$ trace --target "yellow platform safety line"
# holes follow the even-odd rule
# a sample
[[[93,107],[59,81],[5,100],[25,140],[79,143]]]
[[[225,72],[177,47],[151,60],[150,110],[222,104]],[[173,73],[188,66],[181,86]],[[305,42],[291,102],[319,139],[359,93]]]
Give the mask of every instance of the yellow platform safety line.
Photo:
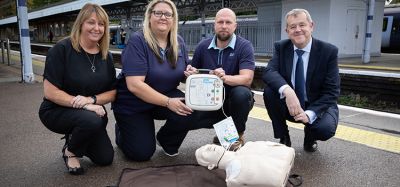
[[[341,139],[347,141],[353,142],[365,145],[374,148],[391,152],[396,153],[400,153],[400,138],[398,137],[388,135],[374,132],[355,128],[339,124],[336,133],[335,138]],[[265,108],[253,107],[249,115],[250,117],[261,120],[271,122],[271,121]],[[293,123],[288,121],[288,126],[294,128],[304,130],[304,125],[300,123]]]

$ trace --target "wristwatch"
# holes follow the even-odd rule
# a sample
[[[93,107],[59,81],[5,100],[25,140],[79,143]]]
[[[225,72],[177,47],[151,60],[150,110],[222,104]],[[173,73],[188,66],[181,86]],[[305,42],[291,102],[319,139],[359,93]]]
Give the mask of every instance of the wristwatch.
[[[96,104],[97,100],[97,99],[96,95],[94,95],[90,97],[93,99],[93,104]]]

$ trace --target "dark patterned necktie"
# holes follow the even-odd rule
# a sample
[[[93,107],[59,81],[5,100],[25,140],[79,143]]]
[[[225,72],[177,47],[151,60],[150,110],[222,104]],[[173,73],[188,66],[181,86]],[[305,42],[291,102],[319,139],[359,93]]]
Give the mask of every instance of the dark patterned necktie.
[[[298,56],[298,57],[295,74],[295,92],[300,102],[302,108],[304,109],[305,107],[305,84],[304,73],[304,69],[302,57],[305,51],[298,49],[295,50]]]

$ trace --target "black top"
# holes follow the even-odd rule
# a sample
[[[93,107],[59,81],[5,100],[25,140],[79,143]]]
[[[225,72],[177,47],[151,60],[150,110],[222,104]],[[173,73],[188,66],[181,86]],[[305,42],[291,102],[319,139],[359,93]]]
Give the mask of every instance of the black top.
[[[109,52],[107,59],[103,60],[100,52],[96,54],[86,53],[81,47],[81,52],[76,51],[72,46],[71,40],[68,38],[60,41],[49,50],[46,59],[45,68],[43,77],[58,88],[73,96],[79,95],[86,96],[91,96],[115,89],[116,78],[115,73],[115,69],[112,60],[112,56]],[[44,98],[44,102],[42,105],[41,109],[50,108],[54,107],[56,104]],[[94,64],[95,68],[95,72],[93,72],[91,68],[94,56],[95,58]]]

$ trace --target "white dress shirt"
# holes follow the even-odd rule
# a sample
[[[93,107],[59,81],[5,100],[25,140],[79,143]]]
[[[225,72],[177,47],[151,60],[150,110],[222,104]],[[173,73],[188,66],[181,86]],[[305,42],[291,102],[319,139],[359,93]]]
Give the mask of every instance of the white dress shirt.
[[[312,38],[309,43],[302,49],[299,50],[304,50],[304,54],[302,55],[304,74],[304,79],[307,83],[307,71],[310,54],[312,43]],[[294,45],[293,56],[294,56],[293,61],[293,66],[291,74],[291,82],[294,87],[296,86],[295,83],[295,72],[297,64],[298,56],[296,53],[296,50],[300,48],[295,47]],[[310,110],[306,110],[305,112],[309,119],[309,123],[312,124],[316,119],[317,118],[315,112]],[[284,89],[288,87],[290,87],[287,83],[279,88],[279,92],[281,100],[282,99],[286,97],[283,94]],[[306,103],[308,101],[307,96],[307,92],[305,92],[305,99]]]

